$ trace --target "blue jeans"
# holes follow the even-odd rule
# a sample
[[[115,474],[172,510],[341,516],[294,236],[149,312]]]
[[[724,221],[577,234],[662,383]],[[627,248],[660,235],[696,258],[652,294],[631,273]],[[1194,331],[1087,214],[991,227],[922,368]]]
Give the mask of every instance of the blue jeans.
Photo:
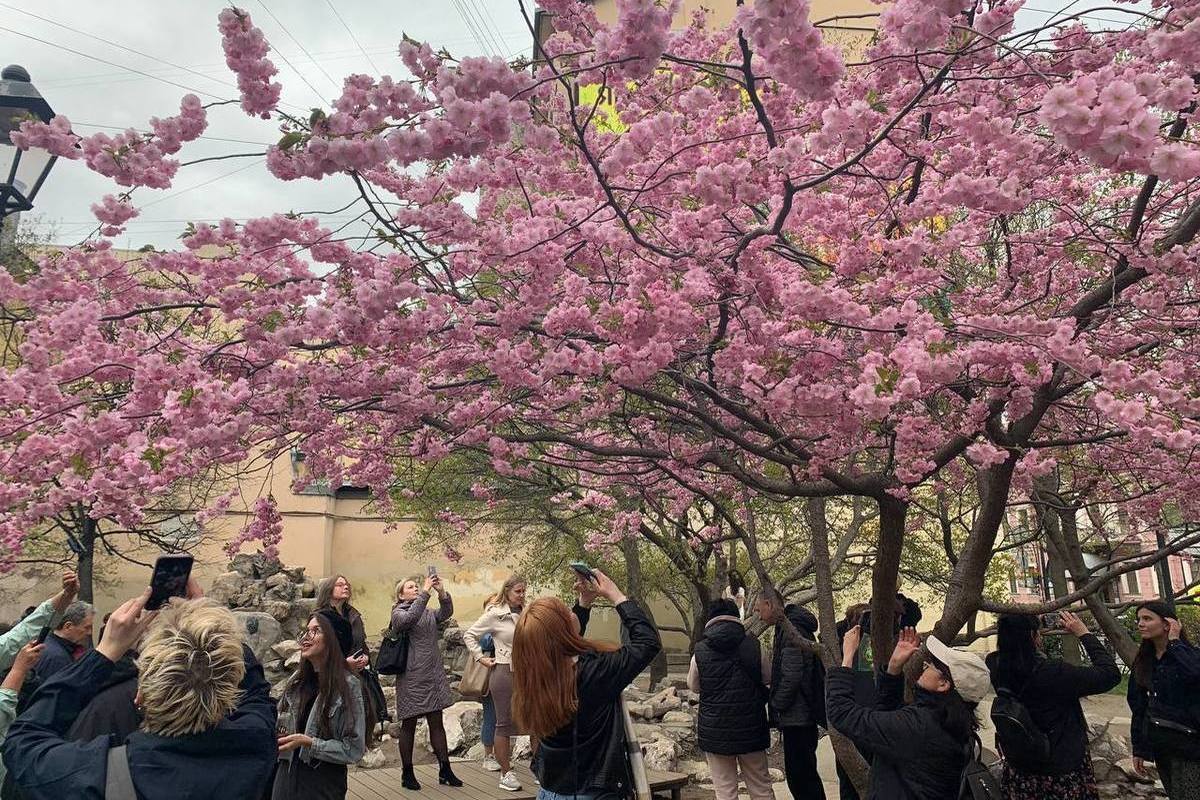
[[[481,743],[485,746],[489,748],[493,746],[496,726],[496,715],[494,702],[491,696],[487,695],[482,699],[483,715],[481,731]]]

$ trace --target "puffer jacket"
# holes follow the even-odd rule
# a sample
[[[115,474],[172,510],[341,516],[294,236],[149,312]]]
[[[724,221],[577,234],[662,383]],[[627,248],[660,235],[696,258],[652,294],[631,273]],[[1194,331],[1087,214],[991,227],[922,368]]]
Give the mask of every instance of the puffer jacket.
[[[775,625],[769,705],[769,712],[772,724],[780,728],[826,725],[825,698],[824,694],[825,670],[819,657],[806,651],[799,645],[789,641],[789,635],[782,622]],[[795,604],[788,604],[785,609],[786,616],[802,637],[814,642],[818,625],[816,617],[807,609]]]
[[[864,707],[854,700],[854,670],[838,666],[828,673],[827,704],[830,724],[853,741],[860,750],[868,750],[874,754],[868,800],[952,800],[957,796],[963,771],[967,761],[967,742],[959,741],[939,725],[937,717],[938,706],[945,698],[917,687],[913,703],[903,707],[904,678],[883,672],[878,674],[878,698],[875,708]]]
[[[695,648],[694,660],[700,698],[697,728],[699,747],[705,752],[723,755],[737,755],[767,750],[771,744],[766,708],[766,683],[771,679],[763,665],[761,651],[756,639],[748,635],[741,621],[735,617],[719,616],[706,625],[704,635]]]

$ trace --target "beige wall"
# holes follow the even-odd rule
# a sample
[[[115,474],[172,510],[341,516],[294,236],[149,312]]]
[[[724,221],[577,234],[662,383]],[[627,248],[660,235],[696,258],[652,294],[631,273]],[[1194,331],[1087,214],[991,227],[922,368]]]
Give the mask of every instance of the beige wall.
[[[731,21],[737,9],[736,0],[683,0],[680,12],[677,16],[674,23],[676,27],[683,27],[689,22],[693,13],[701,8],[708,9],[710,22],[715,27],[724,25]],[[869,0],[812,0],[810,17],[815,20],[821,20],[840,15],[879,14],[881,6]],[[593,5],[600,21],[609,24],[617,20],[617,0],[594,0]],[[874,27],[874,19],[866,19],[846,22],[855,26]]]

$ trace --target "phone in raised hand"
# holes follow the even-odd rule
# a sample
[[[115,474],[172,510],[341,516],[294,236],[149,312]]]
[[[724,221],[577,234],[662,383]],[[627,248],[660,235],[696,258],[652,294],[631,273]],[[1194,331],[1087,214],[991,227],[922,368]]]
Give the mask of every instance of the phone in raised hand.
[[[193,556],[186,554],[165,554],[157,558],[151,580],[151,595],[145,605],[145,610],[156,610],[161,608],[173,597],[186,597],[187,586],[194,561]]]
[[[596,575],[589,565],[582,561],[574,561],[569,564],[570,568],[583,579],[594,584],[597,583]]]

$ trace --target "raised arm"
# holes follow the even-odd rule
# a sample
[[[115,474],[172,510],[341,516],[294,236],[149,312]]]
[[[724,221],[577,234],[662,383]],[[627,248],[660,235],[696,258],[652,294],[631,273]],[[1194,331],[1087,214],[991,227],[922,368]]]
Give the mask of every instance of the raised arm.
[[[41,628],[51,623],[56,614],[61,615],[74,599],[78,588],[78,581],[74,572],[64,572],[62,578],[62,588],[60,592],[42,603],[28,616],[14,625],[11,629],[0,637],[0,673],[8,671],[12,666],[18,652],[31,641],[37,638]]]
[[[604,673],[608,678],[606,688],[620,692],[650,664],[661,649],[661,641],[658,632],[644,611],[633,601],[624,599],[615,606],[628,637],[628,643],[615,652],[600,654],[597,658],[604,663]]]
[[[852,739],[856,743],[877,752],[888,752],[890,760],[899,761],[919,756],[927,745],[924,739],[925,732],[914,709],[908,708],[887,711],[868,709],[854,701],[853,690],[854,671],[848,667],[837,667],[829,672],[826,698],[828,721],[833,728]],[[881,673],[881,680],[897,681],[902,685],[903,678]]]
[[[427,608],[430,597],[429,591],[421,591],[415,601],[406,607],[399,604],[393,608],[390,623],[390,630],[394,633],[399,633],[411,629],[419,622]]]
[[[453,616],[454,610],[453,600],[449,592],[445,590],[441,590],[439,594],[439,606],[436,615],[436,621],[440,624],[445,622]]]

